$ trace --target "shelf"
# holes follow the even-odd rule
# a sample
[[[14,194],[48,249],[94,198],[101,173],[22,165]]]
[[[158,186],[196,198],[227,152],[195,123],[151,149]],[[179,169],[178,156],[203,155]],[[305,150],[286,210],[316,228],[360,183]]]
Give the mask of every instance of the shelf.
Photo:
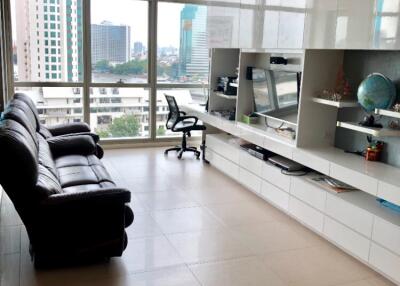
[[[377,128],[361,126],[357,123],[351,122],[342,122],[338,121],[336,126],[343,128],[348,129],[367,134],[377,137],[396,137],[400,136],[400,130],[396,130],[387,128]]]
[[[238,95],[226,95],[220,92],[214,92],[214,94],[220,97],[232,100],[236,100],[237,96]]]
[[[228,84],[232,87],[234,87],[238,88],[238,83],[232,83],[232,82]]]
[[[398,118],[400,119],[400,112],[393,111],[384,109],[375,109],[375,113],[378,115],[381,115],[389,117]]]
[[[358,107],[359,105],[357,101],[334,101],[326,99],[315,97],[311,99],[313,100],[312,101],[317,103],[331,106],[339,108],[351,108]]]

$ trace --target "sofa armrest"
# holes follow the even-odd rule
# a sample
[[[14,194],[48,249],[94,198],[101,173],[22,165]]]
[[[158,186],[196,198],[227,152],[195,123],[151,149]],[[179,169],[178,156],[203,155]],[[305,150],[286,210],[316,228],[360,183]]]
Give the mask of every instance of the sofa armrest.
[[[65,206],[78,204],[92,206],[97,203],[112,204],[124,204],[130,202],[131,194],[128,190],[121,188],[105,188],[96,190],[68,193],[55,194],[50,196],[41,202],[43,206],[54,206],[59,207],[65,205]]]
[[[55,136],[74,133],[89,132],[91,131],[89,125],[83,122],[73,122],[75,123],[61,124],[55,125],[48,127],[47,128],[52,135]]]
[[[47,139],[50,149],[52,153],[55,158],[65,155],[90,155],[96,153],[96,144],[92,137],[88,135],[78,135],[74,136],[55,136]]]
[[[80,132],[76,133],[72,133],[59,135],[58,136],[62,137],[66,137],[82,135],[86,135],[91,136],[95,143],[98,143],[100,139],[99,135],[96,134],[92,132]]]

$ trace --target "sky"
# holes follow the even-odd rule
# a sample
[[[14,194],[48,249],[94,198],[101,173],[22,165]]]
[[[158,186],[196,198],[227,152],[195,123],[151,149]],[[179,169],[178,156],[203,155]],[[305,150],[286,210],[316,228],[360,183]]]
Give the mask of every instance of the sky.
[[[148,31],[148,5],[146,1],[128,0],[114,0],[110,1],[100,0],[92,0],[91,5],[91,22],[98,24],[104,21],[109,21],[115,24],[121,24],[131,26],[131,38],[132,44],[137,41],[143,42],[147,47]],[[158,26],[158,46],[161,47],[169,47],[167,46],[179,47],[180,30],[180,12],[184,5],[176,3],[159,3]],[[13,35],[15,35],[15,28],[18,15],[15,15],[15,0],[11,1],[13,16]]]

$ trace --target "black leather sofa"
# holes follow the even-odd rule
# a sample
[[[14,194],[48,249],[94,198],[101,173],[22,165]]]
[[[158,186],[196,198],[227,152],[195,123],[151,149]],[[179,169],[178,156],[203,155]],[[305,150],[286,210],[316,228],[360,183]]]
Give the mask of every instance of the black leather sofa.
[[[26,103],[17,96],[8,104],[0,119],[0,184],[11,199],[27,230],[30,242],[30,252],[36,267],[53,266],[104,259],[115,256],[121,256],[127,245],[127,236],[125,230],[133,221],[133,212],[127,204],[130,200],[130,191],[117,187],[96,154],[98,150],[95,137],[82,129],[67,126],[63,129],[49,129],[51,136],[42,136],[43,126],[39,124],[37,112],[26,109]],[[83,132],[73,132],[79,130]]]

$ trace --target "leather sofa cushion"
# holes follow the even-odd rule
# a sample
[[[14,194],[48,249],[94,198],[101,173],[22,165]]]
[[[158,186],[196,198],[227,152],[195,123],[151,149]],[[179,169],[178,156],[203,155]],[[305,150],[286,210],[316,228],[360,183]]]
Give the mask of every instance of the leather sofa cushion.
[[[94,155],[88,156],[71,155],[71,156],[61,157],[56,160],[56,167],[59,175],[60,183],[63,188],[74,186],[92,184],[98,184],[108,182],[113,183],[111,178],[107,171],[98,159]]]
[[[100,189],[111,188],[115,188],[116,186],[115,184],[111,182],[105,181],[106,182],[101,182],[97,184],[88,184],[75,186],[67,187],[63,189],[63,192],[68,193],[72,193],[90,191],[95,191]]]
[[[58,172],[55,165],[49,146],[46,140],[42,136],[38,134],[39,142],[39,149],[38,158],[39,164],[40,164],[46,168],[52,173],[55,178],[59,179]]]
[[[101,161],[94,155],[85,156],[79,155],[70,155],[66,156],[63,156],[56,159],[55,162],[56,168],[68,167],[73,166],[85,166],[98,165],[102,165]]]
[[[58,179],[45,167],[43,165],[39,164],[39,169],[38,167],[39,173],[36,188],[39,193],[39,195],[43,197],[47,197],[54,194],[58,194],[63,193],[63,191],[60,184],[59,183]]]

